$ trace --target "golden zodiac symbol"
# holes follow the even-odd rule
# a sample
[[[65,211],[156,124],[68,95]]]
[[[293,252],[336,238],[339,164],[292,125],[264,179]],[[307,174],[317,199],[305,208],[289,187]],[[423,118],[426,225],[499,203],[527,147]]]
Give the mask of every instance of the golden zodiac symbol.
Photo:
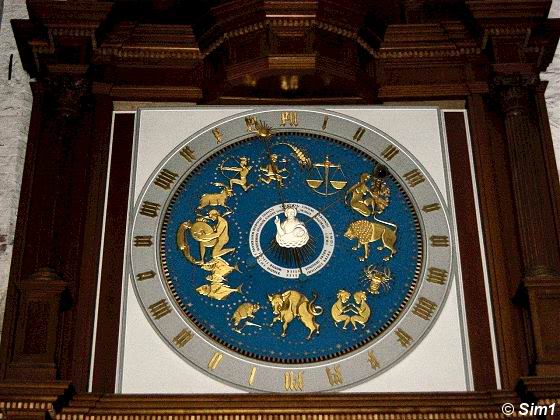
[[[370,188],[367,183],[372,177],[367,173],[362,173],[360,176],[360,181],[351,187],[347,192],[347,196],[351,193],[351,198],[349,204],[351,208],[363,216],[367,217],[373,214],[381,214],[389,204],[389,199],[390,191],[385,182],[380,178],[374,177],[372,186]],[[345,201],[348,204],[346,196]]]
[[[279,142],[281,143],[276,143],[276,145],[285,145],[293,151],[292,155],[297,161],[301,168],[306,169],[311,169],[313,166],[312,162],[310,158],[304,150],[290,143]]]
[[[367,321],[368,321],[371,314],[371,310],[366,302],[367,296],[365,291],[359,291],[354,293],[353,297],[356,304],[354,306],[356,310],[356,315],[351,316],[350,321],[353,326],[354,331],[357,329],[356,324],[357,323],[362,325],[362,328],[364,328]]]
[[[278,155],[274,154],[270,154],[270,162],[265,166],[258,169],[265,173],[259,177],[260,181],[268,185],[270,182],[274,181],[278,182],[279,186],[283,187],[284,185],[283,181],[287,178],[287,175],[281,175],[289,171],[285,168],[278,168],[277,164],[278,160]],[[284,163],[287,161],[283,158],[282,163]]]
[[[315,192],[324,196],[329,196],[335,194],[347,185],[347,181],[340,178],[345,178],[341,165],[330,162],[327,154],[323,163],[315,163],[314,166],[320,179],[306,179],[308,186]],[[335,170],[331,175],[330,170],[335,168]],[[319,170],[319,168],[323,168],[323,173]],[[323,186],[324,186],[324,192],[321,187]],[[331,191],[331,186],[332,188],[335,191]],[[338,178],[340,179],[333,179]]]
[[[257,303],[245,302],[238,306],[234,312],[231,318],[234,327],[233,331],[241,333],[243,328],[247,326],[253,326],[261,328],[261,326],[250,321],[247,319],[254,319],[256,312],[260,309],[260,305]],[[242,326],[238,328],[240,324],[244,319],[245,321]]]
[[[319,316],[323,313],[323,309],[315,304],[317,298],[317,294],[313,292],[313,297],[311,301],[299,292],[294,290],[288,290],[281,294],[267,295],[273,310],[274,317],[272,321],[271,326],[277,321],[282,322],[282,329],[281,336],[285,338],[287,327],[291,321],[298,317],[301,321],[309,330],[308,340],[312,338],[313,333],[319,334],[319,325],[315,321],[315,316]]]
[[[366,304],[367,297],[366,292],[362,291],[355,292],[353,296],[355,304],[350,304],[346,305],[350,297],[350,293],[345,290],[339,290],[337,294],[337,299],[331,309],[331,315],[337,328],[339,322],[344,322],[343,329],[347,329],[348,324],[351,322],[355,331],[357,328],[356,324],[361,324],[363,328],[371,316],[371,308]]]
[[[228,227],[228,223],[225,218],[220,215],[219,211],[212,209],[208,214],[208,218],[199,218],[193,223],[189,221],[184,222],[179,226],[176,237],[178,247],[183,253],[186,259],[192,263],[200,265],[204,263],[206,248],[212,248],[212,258],[220,257],[228,253],[235,251],[235,248],[223,248],[229,240]],[[199,242],[200,260],[196,261],[190,252],[190,248],[185,238],[185,233],[188,230],[195,241]],[[205,222],[208,219],[216,223],[213,226]]]
[[[222,165],[226,162],[225,161],[220,164],[219,168],[222,173],[225,171],[237,172],[239,177],[239,178],[234,177],[229,179],[229,186],[232,191],[233,189],[233,185],[239,185],[244,191],[248,191],[251,187],[255,186],[252,184],[248,184],[247,176],[252,168],[252,166],[249,166],[249,159],[246,157],[241,157],[239,160],[239,167],[226,167]]]
[[[229,265],[229,263],[220,257],[216,257],[208,262],[201,264],[201,268],[206,271],[209,271],[211,274],[206,277],[206,281],[207,280],[213,283],[222,283],[226,281],[226,276],[230,274],[234,271],[241,273],[237,265],[233,266]]]
[[[236,292],[241,293],[241,289],[242,285],[240,285],[236,288],[231,288],[229,285],[225,284],[227,275],[234,271],[240,272],[237,266],[230,266],[229,263],[220,257],[216,257],[208,262],[200,264],[203,270],[211,272],[212,273],[205,278],[211,283],[208,285],[202,285],[195,289],[200,294],[216,300],[222,300],[228,297],[232,293]]]
[[[372,198],[372,212],[376,214],[382,213],[388,205],[389,203],[390,190],[383,179],[374,176],[372,188],[371,187],[370,191]]]
[[[255,133],[260,137],[265,138],[271,136],[273,132],[270,126],[268,126],[265,122],[258,120],[253,116],[245,117],[246,127],[247,125],[247,131]]]
[[[331,315],[333,319],[336,327],[339,322],[344,322],[343,329],[346,329],[348,324],[350,321],[350,316],[346,313],[351,309],[350,305],[345,305],[348,301],[350,297],[350,293],[347,291],[342,289],[337,292],[337,299],[331,308]]]
[[[370,175],[367,173],[362,173],[360,176],[360,181],[354,185],[346,192],[347,196],[346,195],[345,202],[348,195],[351,194],[350,204],[351,208],[363,216],[367,217],[371,214],[370,207],[372,203],[372,199],[370,190],[366,183],[370,179]]]
[[[201,196],[199,203],[198,210],[202,209],[208,206],[221,206],[225,208],[230,212],[233,211],[227,206],[226,202],[228,198],[234,195],[232,189],[224,184],[215,182],[211,183],[211,184],[218,187],[222,187],[221,191],[217,193],[206,193]]]
[[[242,293],[242,284],[235,288],[232,288],[225,284],[221,283],[212,283],[208,285],[203,285],[196,288],[196,291],[200,294],[207,297],[218,300],[222,300],[228,297],[230,294],[235,292]]]
[[[383,287],[387,291],[390,287],[390,283],[393,279],[390,269],[385,268],[383,272],[379,271],[374,265],[370,265],[364,269],[365,280],[369,283],[369,288],[368,290],[371,294],[376,295],[380,293],[380,288]]]
[[[188,242],[185,237],[186,230],[190,230],[193,224],[189,220],[181,224],[178,229],[176,233],[176,242],[177,246],[187,260],[193,264],[198,264],[198,261],[191,255],[190,248]]]
[[[386,261],[393,257],[396,252],[395,243],[397,239],[397,226],[386,222],[373,222],[366,220],[359,220],[350,223],[344,235],[349,240],[357,239],[357,244],[351,249],[358,250],[362,245],[364,248],[364,256],[359,258],[360,261],[365,261],[369,256],[369,244],[381,240],[382,242],[382,246],[377,247],[377,250],[382,250],[386,248],[391,251],[390,255],[383,258]]]

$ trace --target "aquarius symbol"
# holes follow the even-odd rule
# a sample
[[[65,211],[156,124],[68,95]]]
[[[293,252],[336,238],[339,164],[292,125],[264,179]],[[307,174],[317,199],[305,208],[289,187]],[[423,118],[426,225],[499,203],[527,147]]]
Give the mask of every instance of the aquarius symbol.
[[[319,179],[306,179],[308,186],[315,192],[324,196],[329,196],[335,194],[340,190],[344,188],[347,184],[346,178],[340,164],[336,164],[329,161],[329,156],[327,155],[324,162],[313,164],[317,172]],[[331,169],[335,170],[331,173]]]

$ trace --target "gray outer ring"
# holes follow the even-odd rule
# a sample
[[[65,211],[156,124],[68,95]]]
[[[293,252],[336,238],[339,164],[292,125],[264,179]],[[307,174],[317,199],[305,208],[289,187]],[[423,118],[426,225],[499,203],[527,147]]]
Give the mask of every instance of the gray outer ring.
[[[226,118],[199,131],[184,141],[169,154],[152,174],[140,194],[133,212],[134,219],[129,243],[130,261],[129,271],[135,292],[151,325],[167,344],[185,360],[205,373],[234,386],[250,391],[279,392],[296,392],[285,388],[285,375],[291,372],[303,374],[304,385],[303,392],[314,392],[338,390],[363,382],[383,372],[407,354],[422,340],[437,319],[449,291],[455,270],[454,252],[455,242],[450,226],[447,207],[435,183],[428,173],[409,151],[383,132],[356,119],[320,108],[276,107],[263,109],[259,108]],[[177,186],[202,160],[225,147],[252,135],[246,131],[244,116],[254,115],[278,131],[297,131],[321,134],[344,141],[384,162],[408,193],[417,211],[423,234],[424,261],[415,292],[398,319],[377,338],[360,349],[328,361],[301,365],[280,365],[255,360],[238,354],[218,344],[199,331],[183,314],[168,290],[159,261],[158,243],[164,211]],[[437,311],[430,321],[425,321],[411,312],[420,295],[438,304]],[[182,175],[168,192],[154,185],[153,181],[163,167]],[[425,281],[428,266],[446,269],[449,274],[445,285],[438,285]],[[168,300],[172,309],[171,313],[157,320],[151,317],[149,306],[161,299]],[[427,180],[410,190],[402,176],[412,169],[419,169]],[[162,204],[158,217],[151,218],[138,214],[141,204],[146,200]],[[298,115],[298,127],[278,127],[281,111],[296,111]],[[176,348],[172,339],[185,328],[192,332],[193,337],[183,348]],[[137,235],[151,235],[154,239],[154,247],[134,247],[132,238]],[[443,235],[449,238],[449,247],[429,247],[426,238],[434,235]],[[398,343],[395,332],[400,327],[415,339],[406,349]],[[380,156],[388,144],[398,147],[399,153],[388,163]],[[188,164],[178,153],[187,143],[198,159]],[[331,385],[326,370],[334,371],[335,365],[341,371],[344,382]],[[135,281],[135,274],[149,270],[157,272],[155,278],[139,282]],[[213,370],[207,366],[216,351],[223,354],[220,364]],[[420,209],[426,204],[438,203],[442,210],[424,214]],[[219,126],[224,136],[222,143],[217,145],[211,130]],[[367,358],[371,350],[381,366],[374,370]],[[360,126],[366,129],[358,144],[351,138]],[[253,367],[257,369],[253,384],[249,386],[248,379]],[[329,117],[327,130],[323,132],[321,128],[325,114]]]

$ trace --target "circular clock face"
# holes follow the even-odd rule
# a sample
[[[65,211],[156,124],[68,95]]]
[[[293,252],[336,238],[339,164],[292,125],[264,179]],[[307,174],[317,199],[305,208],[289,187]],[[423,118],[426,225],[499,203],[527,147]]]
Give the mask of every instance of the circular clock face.
[[[412,349],[426,334],[444,302],[452,269],[452,240],[445,207],[430,176],[404,148],[384,134],[360,122],[330,111],[314,109],[264,109],[233,117],[209,127],[187,139],[163,161],[141,193],[136,209],[130,244],[132,279],[144,310],[158,332],[177,353],[202,370],[228,382],[254,391],[305,392],[332,390],[360,382],[379,374]]]

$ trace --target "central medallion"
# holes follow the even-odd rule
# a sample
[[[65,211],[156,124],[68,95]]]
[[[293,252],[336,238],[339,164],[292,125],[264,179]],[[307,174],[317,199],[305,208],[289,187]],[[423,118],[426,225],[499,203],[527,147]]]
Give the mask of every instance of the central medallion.
[[[327,265],[334,251],[335,242],[333,229],[327,218],[313,207],[299,203],[287,203],[276,205],[267,209],[258,216],[252,225],[249,235],[249,245],[251,253],[261,267],[266,271],[275,276],[287,279],[298,279],[301,275],[310,276],[318,272]]]
[[[291,206],[287,206],[284,210],[284,215],[287,217],[285,221],[281,222],[278,216],[275,217],[275,223],[277,231],[275,238],[277,244],[282,248],[302,248],[309,244],[310,237],[305,224],[296,218],[297,213],[297,209]]]

